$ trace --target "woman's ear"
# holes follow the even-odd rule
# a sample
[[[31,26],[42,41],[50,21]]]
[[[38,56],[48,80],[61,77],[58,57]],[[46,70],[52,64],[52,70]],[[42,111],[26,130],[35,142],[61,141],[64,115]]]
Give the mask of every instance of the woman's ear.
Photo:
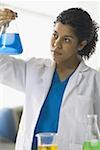
[[[87,44],[87,42],[88,41],[84,40],[80,42],[78,50],[82,50]]]

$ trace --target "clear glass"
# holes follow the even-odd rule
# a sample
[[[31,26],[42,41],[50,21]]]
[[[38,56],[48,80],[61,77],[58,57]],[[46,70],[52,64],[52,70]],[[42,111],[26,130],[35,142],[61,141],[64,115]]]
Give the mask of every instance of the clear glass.
[[[57,134],[55,133],[45,132],[47,133],[40,133],[36,135],[38,142],[38,150],[58,150],[58,147],[56,142],[56,138]]]
[[[83,150],[100,150],[100,135],[99,128],[97,122],[97,115],[88,115],[87,117],[87,121],[88,133],[86,133],[87,135],[85,142],[83,144]]]
[[[0,28],[0,54],[9,54],[13,55],[22,53],[23,51],[23,49],[19,33],[18,32],[17,25],[15,20],[11,21],[11,22],[4,25]]]

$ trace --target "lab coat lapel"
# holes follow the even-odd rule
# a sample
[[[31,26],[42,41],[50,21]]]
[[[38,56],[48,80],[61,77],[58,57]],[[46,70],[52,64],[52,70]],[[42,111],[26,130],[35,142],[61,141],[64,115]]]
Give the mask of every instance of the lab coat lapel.
[[[67,96],[69,96],[76,87],[77,90],[77,85],[78,87],[84,78],[84,76],[83,72],[87,70],[88,68],[89,70],[88,66],[85,65],[84,61],[82,61],[79,65],[75,72],[73,73],[69,80],[67,85],[63,96],[62,105],[66,105],[65,104],[67,100]]]
[[[44,102],[44,100],[45,100],[51,84],[53,75],[55,68],[55,64],[54,63],[50,64],[47,66],[45,66],[45,73],[44,71],[43,76],[42,74],[39,80],[37,85],[36,83],[34,95],[34,100],[31,102],[35,104],[36,109],[36,111],[34,107],[33,112],[34,110],[33,114],[36,114],[37,111],[37,113],[41,111],[40,110]]]
[[[33,112],[34,110],[33,114],[36,114],[36,112],[39,113],[44,102],[44,100],[45,100],[49,90],[52,80],[53,75],[55,68],[55,64],[53,63],[48,66],[45,66],[45,71],[41,77],[40,78],[38,82],[38,84],[36,84],[35,89],[34,96],[34,100],[31,102],[35,104],[36,109],[36,111],[34,107]]]
[[[39,79],[35,79],[38,81],[34,81],[37,83],[35,83],[34,96],[34,100],[31,102],[35,104],[36,107],[37,105],[37,108],[41,107],[46,97],[50,87],[52,80],[53,75],[55,68],[55,63],[51,62],[53,63],[49,63],[44,66],[44,71],[42,75],[39,75],[41,76],[37,78]]]
[[[52,80],[54,71],[55,69],[55,63],[54,62],[48,67],[47,68],[47,69],[43,75],[42,74],[41,80],[42,78],[43,88],[43,92],[42,95],[44,92],[44,98],[42,99],[45,99],[49,90]]]

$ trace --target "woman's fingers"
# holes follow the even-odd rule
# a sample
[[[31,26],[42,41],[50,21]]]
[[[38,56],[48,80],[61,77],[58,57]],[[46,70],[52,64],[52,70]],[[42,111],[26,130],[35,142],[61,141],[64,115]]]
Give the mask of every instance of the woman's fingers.
[[[17,17],[17,13],[9,9],[5,8],[4,9],[0,9],[0,20],[3,19],[3,20],[6,19],[15,19]]]
[[[13,20],[18,16],[16,12],[12,11],[13,10],[6,8],[2,8],[4,9],[0,9],[0,26],[4,25],[8,23],[12,20]]]

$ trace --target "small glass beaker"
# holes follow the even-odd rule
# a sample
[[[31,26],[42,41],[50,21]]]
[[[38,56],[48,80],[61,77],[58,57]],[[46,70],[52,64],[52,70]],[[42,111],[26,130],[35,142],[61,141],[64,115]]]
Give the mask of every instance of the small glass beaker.
[[[23,52],[23,49],[19,33],[18,32],[17,25],[15,20],[10,21],[12,22],[7,23],[0,28],[0,54],[6,54],[10,55],[8,54],[12,55],[19,54]]]
[[[38,150],[58,150],[58,146],[56,142],[56,139],[57,133],[45,132],[47,133],[39,133],[36,135],[38,143]]]

